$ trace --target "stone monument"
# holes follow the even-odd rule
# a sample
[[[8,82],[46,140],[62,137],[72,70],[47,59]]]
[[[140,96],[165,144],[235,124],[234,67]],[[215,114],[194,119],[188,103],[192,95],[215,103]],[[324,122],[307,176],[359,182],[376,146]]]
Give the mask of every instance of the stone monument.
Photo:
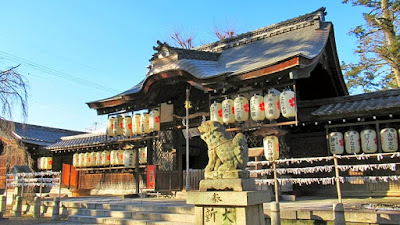
[[[265,192],[260,191],[256,191],[256,186],[254,180],[249,177],[249,173],[245,170],[248,162],[248,148],[245,136],[241,133],[236,134],[233,138],[225,129],[223,125],[215,121],[206,121],[198,128],[201,134],[201,138],[205,141],[208,147],[208,154],[209,160],[205,170],[205,179],[200,182],[200,191],[188,192],[187,203],[195,205],[195,225],[221,224],[254,225],[264,225],[265,221],[263,207],[263,203],[269,201],[268,196]]]

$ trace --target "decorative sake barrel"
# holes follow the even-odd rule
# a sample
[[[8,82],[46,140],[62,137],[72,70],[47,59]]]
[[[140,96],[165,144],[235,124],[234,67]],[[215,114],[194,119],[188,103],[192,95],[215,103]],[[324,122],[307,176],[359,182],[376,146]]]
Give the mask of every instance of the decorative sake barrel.
[[[114,123],[115,119],[114,117],[110,117],[108,120],[107,125],[107,136],[112,137],[114,137],[115,136],[114,131]]]
[[[253,121],[261,121],[265,119],[265,108],[264,97],[260,95],[256,94],[250,98],[250,114]]]
[[[114,121],[114,125],[113,129],[114,135],[119,136],[123,135],[123,117],[121,115],[117,115],[119,116],[115,117]]]
[[[272,92],[270,92],[264,96],[265,110],[265,115],[266,119],[271,120],[277,120],[280,116],[280,107],[279,96],[276,94]]]
[[[116,159],[116,160],[117,165],[121,165],[125,164],[123,162],[123,154],[124,150],[117,150]]]
[[[394,152],[398,150],[398,138],[397,131],[393,128],[385,128],[380,131],[381,140],[382,148],[383,153],[384,152]]]
[[[372,129],[365,129],[360,132],[361,139],[361,147],[363,152],[366,153],[373,153],[377,152],[378,147],[377,144],[377,138],[376,131]]]
[[[222,101],[222,105],[223,121],[226,124],[234,123],[235,122],[235,118],[234,101],[231,99],[226,99]]]
[[[345,149],[348,154],[356,154],[360,153],[361,149],[360,140],[360,136],[358,132],[353,130],[351,130],[346,132],[345,132],[344,136],[345,144]]]
[[[125,116],[123,120],[123,135],[126,137],[130,137],[128,138],[132,137],[132,117],[130,116]]]
[[[134,168],[135,166],[136,157],[136,153],[135,150],[127,150],[123,151],[123,163],[124,167],[129,168]]]
[[[295,94],[293,91],[289,90],[284,90],[280,95],[280,104],[282,116],[286,118],[290,118],[295,117],[296,113],[296,109]]]
[[[329,142],[330,150],[332,154],[343,154],[344,152],[344,141],[343,134],[340,132],[331,132],[329,135]]]
[[[149,114],[147,113],[143,113],[140,118],[140,128],[142,133],[146,134],[150,133],[149,120]]]
[[[158,109],[154,109],[150,111],[149,116],[150,116],[149,123],[149,127],[151,132],[159,131],[160,129],[160,113]]]
[[[249,103],[248,99],[242,96],[239,96],[234,99],[234,103],[235,119],[236,121],[241,122],[247,121],[249,117]]]
[[[222,107],[222,103],[219,103],[215,101],[210,107],[210,120],[212,121],[216,121],[222,124],[223,124],[223,118]]]
[[[79,153],[78,156],[78,167],[83,167],[84,155],[84,153]]]
[[[117,150],[114,150],[110,151],[110,165],[114,166],[117,165]]]
[[[102,152],[99,151],[99,152],[94,153],[96,154],[95,158],[96,157],[95,163],[96,167],[103,166],[102,163]]]
[[[101,161],[102,159],[102,166],[109,166],[110,164],[110,151],[106,150],[102,152]]]
[[[278,160],[279,158],[279,141],[277,137],[275,136],[267,136],[263,138],[264,153],[265,159],[271,161]]]
[[[140,126],[140,122],[141,116],[140,114],[135,114],[133,118],[132,119],[132,130],[134,135],[138,135],[142,134]]]
[[[87,166],[91,167],[95,167],[96,165],[96,152],[90,152],[89,163],[89,165]]]

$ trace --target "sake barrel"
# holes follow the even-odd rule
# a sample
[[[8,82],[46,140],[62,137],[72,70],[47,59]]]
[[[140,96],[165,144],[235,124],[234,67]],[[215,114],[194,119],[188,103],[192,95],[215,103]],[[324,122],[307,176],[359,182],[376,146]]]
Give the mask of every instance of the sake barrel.
[[[211,121],[215,121],[220,123],[223,124],[222,111],[222,103],[217,103],[219,102],[213,101],[215,102],[210,105],[210,119]]]
[[[100,152],[96,152],[95,155],[95,162],[96,160],[95,164],[97,168],[98,167],[102,166],[102,152],[98,151]]]
[[[126,137],[130,137],[128,138],[132,137],[132,117],[130,116],[125,116],[123,120],[123,135]]]
[[[265,115],[266,119],[271,120],[277,120],[280,116],[280,107],[279,96],[276,94],[272,92],[270,92],[264,96],[265,108]]]
[[[265,106],[264,97],[260,95],[256,94],[250,98],[250,114],[253,121],[261,121],[265,119]]]
[[[89,162],[90,162],[88,166],[91,167],[95,167],[96,165],[96,152],[90,152]]]
[[[360,153],[361,149],[360,140],[360,136],[358,132],[353,130],[351,130],[346,132],[345,132],[344,136],[345,144],[345,149],[348,154],[356,154]]]
[[[234,123],[235,121],[235,115],[234,106],[234,102],[232,99],[228,99],[228,98],[224,100],[223,99],[222,104],[223,121],[225,124]]]
[[[114,137],[115,136],[114,131],[114,124],[115,126],[114,122],[115,118],[114,117],[110,117],[107,122],[107,136],[112,137]]]
[[[140,114],[135,114],[133,118],[132,119],[132,130],[134,135],[138,135],[142,134],[140,126],[140,122],[141,116]]]
[[[109,166],[110,164],[110,151],[106,150],[105,149],[102,153],[101,159],[102,161],[101,165],[102,164],[104,166]]]
[[[385,128],[380,131],[382,150],[384,152],[394,152],[398,150],[398,136],[396,130],[393,128]]]
[[[340,132],[331,132],[329,135],[329,142],[330,150],[332,154],[343,154],[344,150],[344,141],[343,134]]]
[[[160,113],[158,109],[152,109],[149,114],[150,118],[149,121],[149,125],[150,131],[155,132],[160,130]]]
[[[377,144],[377,138],[376,131],[372,129],[365,129],[360,132],[361,139],[361,147],[363,152],[366,153],[373,153],[377,152],[378,147]]]
[[[149,114],[147,113],[143,113],[140,118],[140,128],[142,133],[146,134],[150,133],[149,120]]]
[[[295,117],[296,113],[296,109],[295,94],[293,91],[289,90],[284,90],[280,95],[280,104],[282,116],[286,118],[290,118]]]
[[[270,136],[265,136],[263,140],[264,152],[265,159],[271,161],[280,159],[279,158],[279,141],[277,137],[272,135]]]
[[[249,116],[249,103],[248,99],[242,96],[239,96],[234,99],[234,104],[235,120],[239,122],[243,122],[248,120]]]
[[[136,154],[135,150],[127,150],[123,151],[123,163],[124,167],[129,168],[135,168]]]

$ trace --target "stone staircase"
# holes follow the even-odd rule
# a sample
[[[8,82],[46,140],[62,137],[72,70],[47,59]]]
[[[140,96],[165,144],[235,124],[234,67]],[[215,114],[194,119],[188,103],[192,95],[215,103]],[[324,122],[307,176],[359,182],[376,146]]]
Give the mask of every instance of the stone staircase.
[[[185,205],[179,205],[167,203],[145,202],[140,204],[112,203],[113,204],[105,203],[92,203],[82,204],[80,209],[76,212],[69,215],[68,221],[75,223],[88,224],[104,224],[127,225],[193,225],[195,219],[193,206]]]

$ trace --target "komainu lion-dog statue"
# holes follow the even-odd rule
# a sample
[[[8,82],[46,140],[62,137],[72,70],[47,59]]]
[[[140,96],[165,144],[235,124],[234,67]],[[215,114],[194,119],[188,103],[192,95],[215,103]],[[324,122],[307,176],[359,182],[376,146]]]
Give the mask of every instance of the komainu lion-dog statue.
[[[200,126],[198,128],[201,134],[201,138],[205,141],[208,147],[208,154],[209,160],[205,170],[205,179],[237,178],[239,178],[240,174],[245,170],[248,160],[248,147],[246,138],[242,133],[238,133],[234,138],[227,132],[223,125],[215,121],[206,121]]]

